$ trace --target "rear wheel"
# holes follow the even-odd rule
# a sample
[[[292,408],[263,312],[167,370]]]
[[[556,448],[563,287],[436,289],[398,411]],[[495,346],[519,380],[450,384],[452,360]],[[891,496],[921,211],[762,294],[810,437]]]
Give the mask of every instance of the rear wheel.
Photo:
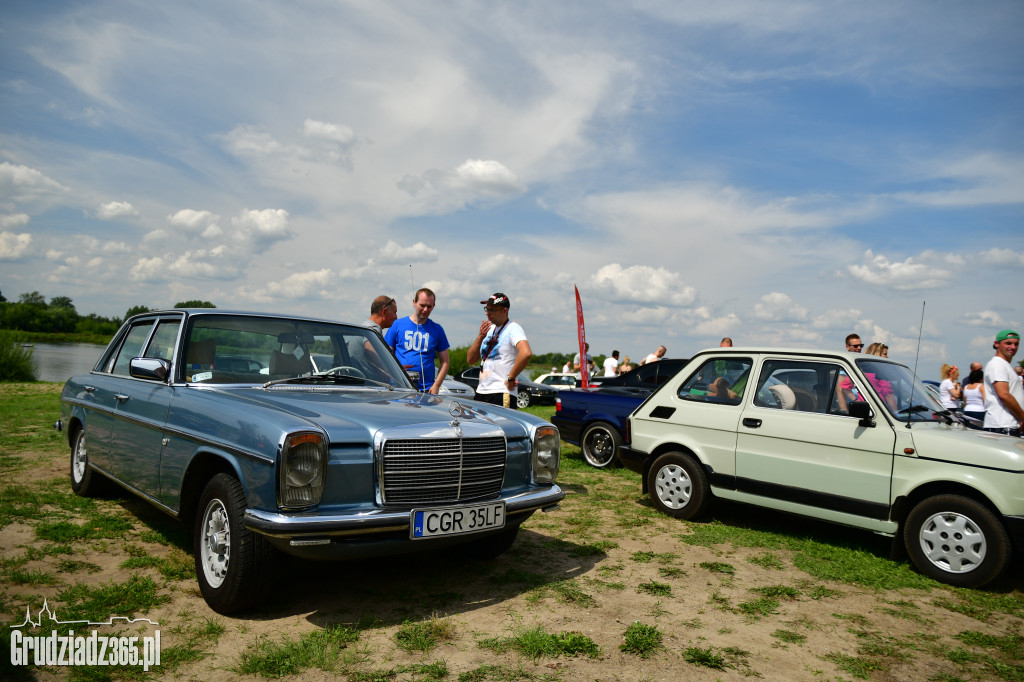
[[[654,506],[664,513],[677,518],[690,519],[699,515],[705,508],[711,497],[710,489],[704,469],[693,457],[679,452],[669,452],[658,457],[648,472],[648,489]]]
[[[622,440],[616,428],[607,422],[597,422],[586,427],[580,440],[582,454],[586,462],[592,466],[602,468],[615,464],[618,460],[617,452]]]
[[[85,497],[95,496],[101,492],[105,481],[102,476],[96,473],[89,465],[88,452],[85,429],[83,427],[78,429],[74,437],[71,453],[70,464],[70,474],[72,489],[78,495]]]
[[[201,497],[197,510],[194,532],[194,555],[197,576],[202,594],[210,607],[219,613],[230,614],[247,608],[263,596],[271,583],[270,546],[264,538],[243,527],[242,517],[246,504],[244,491],[238,480],[229,474],[221,473],[213,477],[208,483]]]
[[[524,389],[520,389],[516,398],[517,402],[517,407],[521,409],[525,409],[531,405],[531,401],[532,399],[528,391]]]
[[[996,579],[1006,568],[1010,559],[1010,541],[1002,523],[989,508],[970,498],[957,495],[940,495],[923,500],[912,509],[905,522],[904,539],[907,551],[915,566],[923,573],[941,582],[962,587],[979,587]]]

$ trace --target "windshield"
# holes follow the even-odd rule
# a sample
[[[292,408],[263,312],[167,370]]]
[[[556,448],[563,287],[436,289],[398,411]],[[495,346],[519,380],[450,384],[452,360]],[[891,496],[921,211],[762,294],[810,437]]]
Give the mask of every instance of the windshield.
[[[373,330],[356,326],[291,319],[237,315],[202,315],[191,318],[177,380],[192,383],[227,383],[258,384],[301,377],[348,386],[378,386],[410,388],[407,377],[379,336]]]
[[[863,359],[856,362],[865,375],[872,389],[893,417],[901,421],[935,421],[935,414],[944,411],[925,385],[914,377],[910,369],[902,365],[886,362]]]

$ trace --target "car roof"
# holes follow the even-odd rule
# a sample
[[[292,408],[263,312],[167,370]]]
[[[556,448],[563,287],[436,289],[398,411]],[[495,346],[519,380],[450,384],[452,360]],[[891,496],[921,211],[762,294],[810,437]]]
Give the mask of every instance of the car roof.
[[[697,352],[691,359],[704,355],[737,354],[735,355],[754,354],[802,355],[825,356],[836,358],[843,358],[851,360],[864,359],[900,365],[904,363],[888,358],[860,353],[848,352],[844,350],[826,350],[809,348],[775,347],[710,347]]]
[[[311,317],[299,315],[217,308],[174,308],[170,309],[148,311],[135,315],[131,318],[185,313],[190,317],[195,316],[220,315],[258,317],[281,319],[291,319],[304,321],[355,326],[361,326],[360,323]]]

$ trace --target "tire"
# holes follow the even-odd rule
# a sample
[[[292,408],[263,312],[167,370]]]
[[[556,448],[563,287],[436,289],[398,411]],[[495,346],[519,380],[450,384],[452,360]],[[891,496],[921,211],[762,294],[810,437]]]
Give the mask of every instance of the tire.
[[[675,518],[691,519],[696,517],[704,511],[711,498],[710,488],[704,468],[692,457],[679,452],[670,452],[657,457],[647,474],[648,490],[654,506],[660,511]]]
[[[496,534],[471,541],[459,547],[460,552],[466,557],[479,560],[488,560],[496,558],[508,550],[516,540],[520,527],[518,523],[512,528],[507,528]]]
[[[246,501],[244,490],[238,480],[229,474],[221,473],[210,479],[200,498],[195,515],[194,538],[194,557],[197,577],[203,597],[213,610],[222,614],[231,614],[245,609],[264,596],[270,585],[272,576],[270,562],[271,549],[265,538],[245,528],[242,522]]]
[[[618,449],[622,442],[621,437],[614,426],[606,422],[595,422],[584,429],[580,442],[581,451],[584,459],[589,465],[599,468],[605,468],[618,463]]]
[[[70,465],[70,475],[72,489],[78,496],[91,497],[99,495],[104,489],[105,479],[93,470],[89,465],[86,433],[84,427],[76,432],[71,450]]]
[[[524,409],[530,406],[532,402],[532,397],[529,392],[524,389],[520,389],[518,392],[516,400],[517,400],[517,407],[520,409]]]
[[[919,571],[941,582],[961,587],[980,587],[998,578],[1009,564],[1011,551],[1009,538],[1004,527],[998,518],[989,508],[970,498],[958,495],[939,495],[924,500],[916,505],[907,516],[904,529],[904,541],[911,560]]]

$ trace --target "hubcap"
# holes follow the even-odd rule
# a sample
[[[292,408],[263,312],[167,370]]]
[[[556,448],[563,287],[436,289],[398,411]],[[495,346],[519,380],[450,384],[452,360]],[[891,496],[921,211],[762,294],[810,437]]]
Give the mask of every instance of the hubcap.
[[[667,507],[671,509],[682,509],[689,503],[692,493],[692,482],[684,469],[680,465],[671,464],[661,468],[658,472],[655,482],[656,492],[659,500]]]
[[[591,464],[598,466],[603,466],[611,461],[614,454],[610,435],[605,430],[594,430],[588,438],[587,450]]]
[[[958,513],[944,512],[930,516],[921,527],[919,538],[922,549],[930,562],[941,570],[952,573],[966,573],[974,570],[983,562],[987,551],[986,539],[980,528],[968,517]]]
[[[87,452],[85,438],[84,434],[77,439],[72,465],[73,475],[76,482],[82,481],[84,477],[87,464]]]
[[[205,577],[208,583],[215,588],[219,587],[224,581],[228,570],[230,558],[230,525],[227,510],[218,498],[210,501],[204,513],[202,528],[201,549],[201,558]]]

